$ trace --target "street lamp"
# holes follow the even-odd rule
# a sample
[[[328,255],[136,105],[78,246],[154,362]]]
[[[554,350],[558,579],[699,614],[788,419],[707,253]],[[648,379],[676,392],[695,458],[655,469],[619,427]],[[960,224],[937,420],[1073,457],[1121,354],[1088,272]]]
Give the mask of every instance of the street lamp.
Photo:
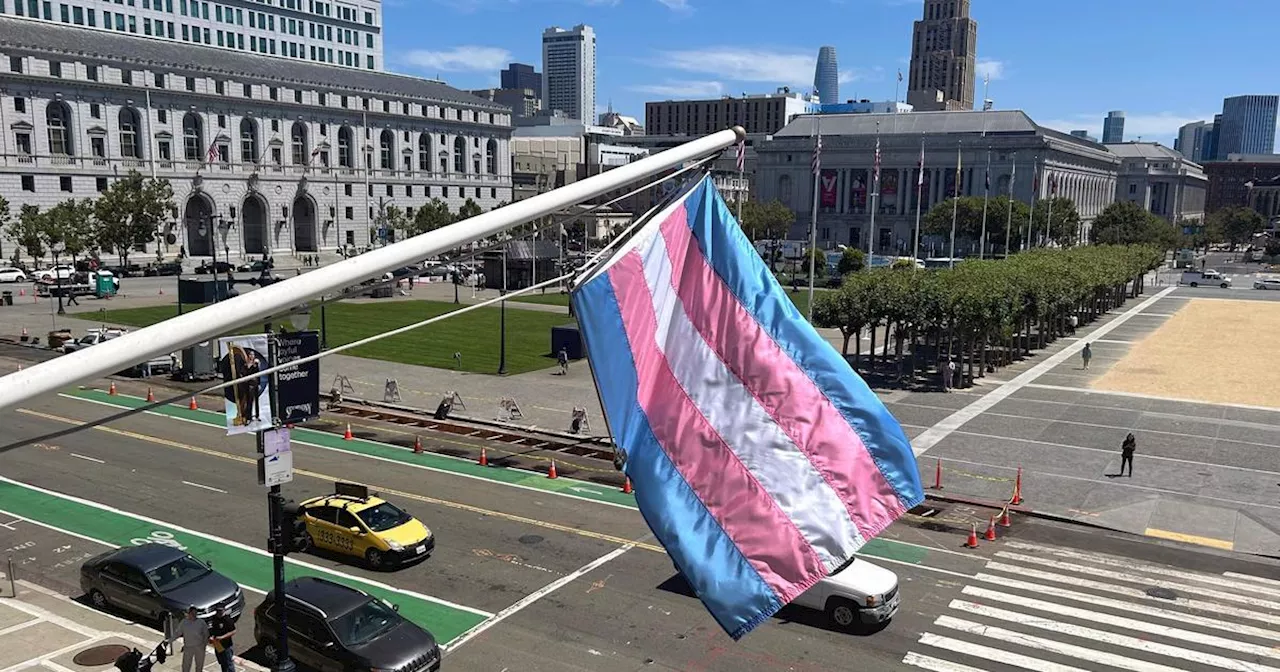
[[[291,326],[297,331],[303,331],[309,328],[311,317],[311,312],[309,304],[302,304],[295,312],[291,313],[289,317]]]
[[[506,336],[505,325],[506,305],[505,296],[507,292],[507,253],[506,242],[501,249],[502,259],[502,286],[501,293],[503,298],[500,304],[500,359],[498,371],[498,375],[506,375]]]

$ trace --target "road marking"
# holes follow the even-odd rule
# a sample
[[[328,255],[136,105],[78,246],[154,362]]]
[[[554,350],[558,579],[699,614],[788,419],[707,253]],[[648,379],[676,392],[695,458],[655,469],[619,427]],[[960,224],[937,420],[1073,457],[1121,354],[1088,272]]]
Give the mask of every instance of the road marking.
[[[1030,388],[1104,395],[1193,404],[1204,406],[1217,406],[1248,410],[1265,411],[1275,413],[1280,413],[1280,408],[1264,406],[1224,402],[1215,402],[1198,399],[1153,395],[1149,394],[1090,388],[1081,388],[1044,384],[1032,383],[1024,386]]]
[[[1242,579],[1249,581],[1280,587],[1280,580],[1272,579],[1234,572],[1225,572],[1223,575],[1231,578]]]
[[[1206,546],[1230,551],[1234,549],[1234,542],[1232,541],[1153,528],[1147,528],[1144,532],[1145,536]]]
[[[1023,625],[1055,633],[1089,640],[1099,643],[1133,649],[1146,653],[1170,657],[1183,661],[1191,661],[1204,665],[1248,672],[1280,672],[1280,668],[1271,667],[1161,643],[1154,642],[1122,634],[1028,615],[964,600],[952,600],[950,608],[966,613]]]
[[[1038,550],[1059,557],[1096,563],[1101,565],[1134,571],[1140,571],[1181,580],[1198,581],[1221,587],[1247,591],[1256,591],[1280,597],[1280,590],[1246,584],[1216,575],[1182,571],[1175,569],[1136,561],[1132,559],[1100,553],[1083,552],[1054,546],[1039,546],[1016,541],[1011,541],[1006,545],[1010,548],[1025,550]]]
[[[1280,631],[1224,621],[1218,618],[1211,618],[1100,596],[1014,579],[980,574],[974,578],[994,585],[1064,598],[1093,605],[1142,614],[1147,616],[1194,624],[1208,628],[1215,629],[1267,639],[1280,640]]]
[[[456,638],[445,647],[442,655],[447,655],[502,621],[562,587],[618,557],[635,547],[635,542],[629,542],[581,567],[573,572],[546,585],[499,612]]]
[[[182,483],[186,485],[203,489],[224,494],[228,494],[226,490],[210,486],[184,480]]]
[[[105,461],[100,459],[76,453],[69,453],[74,458],[89,461],[101,464],[105,464]]]
[[[43,619],[35,618],[1,629],[0,630],[0,637],[19,631],[38,624],[44,622]]]
[[[909,665],[936,672],[985,672],[985,670],[974,667],[930,657],[919,654],[910,651],[903,659],[903,664]]]
[[[1180,669],[1052,640],[944,615],[935,620],[935,625],[1012,644],[1096,663],[1112,668],[1130,670],[1134,672],[1185,672]]]
[[[924,645],[1009,665],[1038,672],[1089,672],[1080,668],[1064,665],[978,644],[925,632],[918,641]]]
[[[1045,612],[1059,616],[1078,619],[1090,623],[1106,625],[1156,636],[1202,644],[1254,656],[1280,658],[1280,648],[1257,645],[1193,631],[1150,623],[1136,619],[1108,614],[972,586],[966,586],[961,592],[966,595]],[[983,605],[983,607],[1013,615],[1016,620],[1017,613]],[[1209,665],[1213,662],[1201,661]]]
[[[1065,424],[1097,428],[1114,429],[1122,431],[1133,431],[1137,434],[1154,434],[1185,437],[1192,437],[1224,441],[1274,450],[1275,444],[1232,439],[1221,439],[1216,433],[1221,428],[1215,428],[1215,434],[1211,435],[1150,429],[1090,422],[1065,420],[1007,413],[989,412],[985,416],[1025,420],[1037,420],[1054,424]],[[1244,427],[1256,423],[1235,423],[1204,419],[1208,424]],[[1248,428],[1274,432],[1280,431],[1280,427],[1272,426],[1256,426]],[[958,434],[978,436],[990,436],[974,432],[958,431]],[[1049,442],[1035,441],[1047,445],[1077,447],[1071,444],[1054,444]],[[1144,411],[1137,411],[1143,416],[1155,416],[1164,415]],[[1185,416],[1170,418],[1176,421],[1189,419]],[[1087,405],[1071,405],[1080,409]],[[1209,463],[1192,462],[1196,464],[1213,464]],[[1173,460],[1177,458],[1155,458]],[[1240,468],[1214,464],[1230,468]],[[1125,410],[1112,408],[1106,410]],[[1017,439],[1027,441],[1033,441],[1028,439]],[[997,438],[1013,438],[1001,436]],[[1032,401],[1019,399],[1018,401]],[[1092,408],[1106,408],[1093,406]],[[1149,456],[1144,453],[1144,458]]]
[[[127,518],[152,524],[164,529],[173,530],[218,544],[228,546],[263,557],[272,557],[264,551],[233,540],[223,538],[124,510],[104,504],[0,476],[0,482],[40,493],[47,496],[72,502]],[[416,598],[423,601],[443,605],[461,611],[465,611],[488,618],[492,613],[412,591],[396,587],[371,579],[351,575],[291,557],[288,562],[293,565],[323,574],[330,574],[360,584],[362,583],[386,591]]]
[[[1109,339],[1094,339],[1078,337],[1064,337],[1059,340],[1072,341],[1087,340],[1091,343],[1120,344],[1123,345],[1133,345],[1137,343],[1136,341]]]
[[[1085,341],[1078,341],[1070,344],[1019,375],[1005,382],[968,405],[958,410],[912,440],[913,450],[917,456],[926,452],[968,422],[1078,353],[1084,347]],[[1094,330],[1089,338],[1100,338],[1123,324],[1135,314],[1154,304],[1172,292],[1174,288],[1166,288]]]

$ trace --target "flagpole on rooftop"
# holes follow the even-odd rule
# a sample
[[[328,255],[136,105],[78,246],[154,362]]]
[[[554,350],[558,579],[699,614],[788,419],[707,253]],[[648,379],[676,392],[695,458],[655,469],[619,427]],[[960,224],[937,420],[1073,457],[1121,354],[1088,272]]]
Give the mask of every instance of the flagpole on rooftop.
[[[815,114],[815,145],[814,156],[812,164],[813,180],[812,206],[809,239],[810,245],[808,250],[809,262],[808,295],[808,319],[812,321],[815,285],[815,262],[817,219],[818,214],[821,165],[821,117]]]

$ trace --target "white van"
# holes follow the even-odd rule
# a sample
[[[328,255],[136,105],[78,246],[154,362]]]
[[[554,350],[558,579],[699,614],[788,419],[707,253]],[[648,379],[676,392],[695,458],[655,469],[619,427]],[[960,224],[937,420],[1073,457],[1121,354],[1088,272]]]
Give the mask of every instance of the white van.
[[[1192,287],[1197,287],[1201,285],[1211,286],[1216,285],[1222,288],[1230,288],[1232,280],[1215,270],[1209,269],[1201,271],[1184,271],[1181,275],[1180,284],[1188,285]]]

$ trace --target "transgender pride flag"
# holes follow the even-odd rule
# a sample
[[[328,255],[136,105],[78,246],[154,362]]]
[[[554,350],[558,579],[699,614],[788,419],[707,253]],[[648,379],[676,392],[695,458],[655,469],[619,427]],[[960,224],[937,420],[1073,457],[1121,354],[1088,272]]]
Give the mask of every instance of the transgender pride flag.
[[[916,462],[901,426],[848,364],[799,314],[741,230],[707,177],[650,220],[617,254],[582,278],[572,297],[609,426],[646,521],[717,622],[737,640],[825,576],[844,565],[859,548],[924,498]]]

